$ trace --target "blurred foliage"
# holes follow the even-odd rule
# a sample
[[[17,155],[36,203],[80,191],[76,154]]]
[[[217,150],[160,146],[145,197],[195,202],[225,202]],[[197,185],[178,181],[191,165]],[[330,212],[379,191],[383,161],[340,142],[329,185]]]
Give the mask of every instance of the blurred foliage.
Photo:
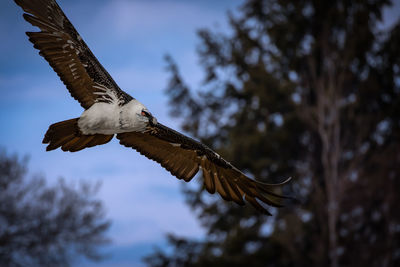
[[[195,212],[208,234],[204,240],[190,240],[172,235],[168,238],[172,251],[158,250],[144,260],[150,266],[400,266],[400,212],[397,206],[400,200],[400,22],[389,28],[382,24],[382,11],[392,3],[388,0],[349,1],[345,0],[331,1],[302,0],[296,1],[272,0],[247,0],[236,15],[229,14],[231,33],[223,33],[205,29],[198,32],[201,42],[198,51],[205,74],[204,84],[196,92],[187,86],[172,58],[167,57],[168,67],[171,77],[167,92],[171,100],[172,114],[182,119],[184,130],[214,148],[235,166],[262,181],[278,182],[291,175],[294,179],[286,193],[296,197],[301,201],[278,210],[272,218],[260,215],[250,207],[240,207],[208,194],[200,184],[196,189],[185,188],[188,203]]]
[[[47,185],[43,177],[27,178],[26,160],[21,160],[14,156],[8,156],[4,151],[0,151],[0,266],[69,266],[80,254],[92,260],[99,260],[103,257],[97,250],[97,246],[105,244],[109,241],[104,235],[110,224],[105,218],[102,203],[93,197],[99,186],[82,182],[79,187],[68,185],[61,178],[54,186]]]

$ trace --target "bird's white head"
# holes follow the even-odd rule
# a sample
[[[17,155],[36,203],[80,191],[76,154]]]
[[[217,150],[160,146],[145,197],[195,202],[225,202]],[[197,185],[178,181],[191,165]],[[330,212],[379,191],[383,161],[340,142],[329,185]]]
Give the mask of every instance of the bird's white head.
[[[133,130],[137,130],[141,131],[145,129],[148,124],[153,125],[157,124],[157,120],[152,115],[144,105],[137,100],[135,98],[121,108],[121,116],[123,123],[125,127],[123,128],[129,128]]]

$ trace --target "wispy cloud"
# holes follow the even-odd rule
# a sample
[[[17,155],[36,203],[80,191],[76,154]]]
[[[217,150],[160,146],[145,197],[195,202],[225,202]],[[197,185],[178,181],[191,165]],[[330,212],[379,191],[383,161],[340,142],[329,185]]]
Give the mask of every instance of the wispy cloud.
[[[102,10],[98,13],[97,18],[101,20],[107,19],[110,22],[109,27],[112,27],[120,38],[124,38],[132,33],[141,33],[147,35],[152,32],[159,32],[163,30],[169,33],[174,30],[177,32],[187,29],[193,30],[193,28],[204,26],[210,22],[215,22],[215,18],[220,15],[220,11],[211,9],[202,5],[195,1],[140,1],[118,0],[109,3],[103,6]],[[113,16],[113,14],[118,14],[118,16]]]

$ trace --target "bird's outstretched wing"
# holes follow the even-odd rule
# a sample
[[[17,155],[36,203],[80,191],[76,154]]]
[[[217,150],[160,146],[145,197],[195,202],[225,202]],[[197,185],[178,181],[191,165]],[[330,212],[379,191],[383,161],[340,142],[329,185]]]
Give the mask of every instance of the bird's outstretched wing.
[[[131,96],[122,91],[104,68],[98,61],[59,6],[54,0],[14,0],[26,13],[22,16],[31,24],[40,28],[41,32],[27,32],[29,39],[40,52],[39,54],[45,58],[64,83],[73,97],[80,102],[83,108],[87,109],[97,101],[109,102],[117,100],[123,103],[129,102],[132,98]]]
[[[188,182],[192,179],[201,167],[204,180],[204,185],[207,191],[212,194],[218,192],[224,200],[233,201],[240,205],[244,205],[246,201],[262,213],[271,214],[258,202],[260,201],[271,206],[279,207],[283,198],[288,198],[278,193],[281,186],[287,183],[290,179],[278,184],[268,184],[259,182],[249,178],[239,170],[226,161],[208,147],[159,123],[157,123],[144,133],[136,132],[121,133],[116,136],[122,145],[133,148],[150,159],[159,163],[173,175]]]

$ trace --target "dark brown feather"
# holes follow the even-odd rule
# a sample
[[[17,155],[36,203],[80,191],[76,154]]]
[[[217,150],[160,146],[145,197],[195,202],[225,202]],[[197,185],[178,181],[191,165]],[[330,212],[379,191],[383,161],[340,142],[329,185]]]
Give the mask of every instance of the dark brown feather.
[[[190,181],[198,171],[198,164],[192,160],[196,155],[195,151],[189,151],[173,145],[150,135],[137,132],[132,132],[128,133],[123,133],[116,135],[122,145],[133,148],[150,159],[151,159],[159,163],[173,175],[180,179],[187,181]],[[186,174],[185,170],[188,170]]]
[[[245,195],[245,200],[249,202],[253,207],[261,213],[263,213],[271,216],[271,213],[257,202],[255,198],[251,197],[252,196]]]
[[[46,151],[50,151],[55,149],[59,147],[73,139],[76,136],[73,134],[69,134],[71,135],[66,135],[66,136],[55,139],[53,140],[58,140],[52,142],[46,147]],[[50,138],[49,141],[43,143],[48,143],[50,142]]]
[[[210,194],[214,194],[215,192],[215,186],[213,177],[210,174],[209,170],[205,168],[202,168],[203,180],[204,178],[204,184],[206,189]]]
[[[110,135],[96,134],[92,140],[85,146],[88,147],[93,147],[93,146],[105,144],[109,142],[113,137],[113,135]]]
[[[94,138],[94,135],[82,135],[80,139],[75,143],[73,147],[71,147],[70,151],[72,152],[76,152],[85,148],[88,143]]]
[[[240,205],[244,205],[245,204],[243,200],[243,194],[238,190],[238,186],[234,183],[232,179],[225,179],[226,183],[230,185],[229,186],[230,192],[232,196],[234,201],[238,204]],[[223,171],[225,170],[222,170],[221,173],[223,173],[224,177],[228,177],[230,176],[226,176],[224,172]]]
[[[56,149],[59,147],[64,151],[76,152],[85,148],[94,146],[104,144],[108,142],[112,139],[113,135],[104,135],[100,134],[90,135],[84,135],[80,132],[77,124],[78,118],[68,120],[52,124],[47,131],[43,140],[43,143],[48,144],[46,150],[48,151]]]
[[[41,32],[27,32],[29,39],[34,45],[35,48],[40,50],[39,54],[45,58],[66,86],[70,92],[72,97],[79,101],[86,110],[97,101],[102,101],[109,102],[110,99],[100,97],[94,93],[99,91],[93,86],[98,85],[113,90],[122,103],[126,103],[133,99],[133,98],[121,90],[112,78],[95,57],[58,5],[54,0],[14,0],[23,10],[30,14],[24,14],[25,20],[35,26],[40,28]]]

